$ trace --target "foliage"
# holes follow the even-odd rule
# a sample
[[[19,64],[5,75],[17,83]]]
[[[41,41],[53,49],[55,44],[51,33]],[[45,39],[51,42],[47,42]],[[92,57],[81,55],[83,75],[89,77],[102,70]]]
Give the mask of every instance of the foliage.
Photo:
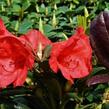
[[[103,84],[104,82],[100,84],[91,85],[87,86],[87,80],[93,76],[97,74],[102,74],[106,73],[107,74],[109,70],[102,65],[102,64],[98,62],[95,55],[93,55],[93,61],[92,59],[93,67],[93,72],[88,77],[81,79],[75,80],[75,84],[72,85],[66,80],[62,77],[61,72],[55,75],[52,71],[48,71],[49,67],[46,58],[48,58],[48,52],[50,51],[50,47],[47,47],[44,51],[43,56],[45,60],[42,62],[37,62],[34,70],[28,72],[28,77],[23,87],[19,87],[13,88],[10,84],[10,86],[0,91],[0,109],[73,109],[108,109],[109,107],[108,101],[109,91],[109,84],[107,83]],[[55,42],[58,41],[65,40],[73,34],[76,27],[82,25],[85,29],[87,34],[89,34],[89,28],[91,20],[95,18],[100,12],[109,9],[109,5],[108,0],[103,1],[103,0],[66,0],[0,0],[0,17],[4,20],[5,24],[9,31],[18,36],[26,33],[30,29],[39,29],[43,33],[50,39]],[[42,71],[45,73],[38,72]],[[96,82],[99,83],[101,82]]]
[[[94,18],[100,11],[105,10],[109,8],[109,3],[105,1],[104,3],[102,0],[99,1],[99,2],[96,0],[83,1],[79,0],[45,0],[47,1],[41,0],[1,0],[0,3],[1,7],[0,12],[0,17],[3,18],[4,21],[7,26],[8,29],[16,34],[22,34],[26,33],[28,29],[34,28],[38,29],[38,28],[46,35],[51,39],[58,39],[62,40],[66,39],[66,37],[71,35],[76,27],[78,25],[82,25],[87,29],[88,29],[90,20]]]

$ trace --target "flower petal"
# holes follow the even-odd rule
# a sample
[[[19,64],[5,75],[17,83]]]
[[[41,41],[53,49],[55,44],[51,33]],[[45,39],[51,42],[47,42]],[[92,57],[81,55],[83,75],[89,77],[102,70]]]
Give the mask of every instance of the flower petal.
[[[49,60],[50,67],[56,74],[58,70],[57,59],[55,57],[51,57]]]
[[[65,78],[71,82],[72,83],[74,83],[74,81],[70,74],[69,69],[68,69],[60,64],[58,64],[59,68],[62,72],[62,74],[64,77]]]
[[[7,86],[13,82],[13,80],[14,82],[17,76],[16,72],[7,72],[6,69],[5,71],[1,65],[0,66],[0,88],[6,88],[6,86]]]
[[[27,75],[27,70],[28,70],[26,66],[25,65],[23,69],[19,69],[16,71],[17,75],[16,77],[17,77],[14,82],[15,83],[13,83],[15,87],[18,86],[22,86],[24,83],[26,79]]]
[[[59,54],[63,48],[66,43],[65,41],[61,42],[57,42],[52,44],[52,48],[50,56],[51,54],[51,56],[49,60],[49,64],[51,69],[52,69],[56,74],[59,68],[58,65],[58,59],[57,61]]]
[[[29,43],[32,47],[34,50],[35,51],[37,51],[39,43],[41,43],[43,48],[47,45],[52,43],[51,42],[51,41],[40,32],[41,31],[35,30],[31,30],[26,34],[21,36],[20,39],[21,40],[25,42],[23,43]]]

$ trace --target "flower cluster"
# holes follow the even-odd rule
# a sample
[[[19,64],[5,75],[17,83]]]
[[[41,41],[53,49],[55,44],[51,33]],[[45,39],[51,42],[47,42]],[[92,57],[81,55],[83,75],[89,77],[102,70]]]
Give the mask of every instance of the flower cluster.
[[[81,27],[77,28],[76,33],[69,38],[68,40],[60,42],[52,42],[38,30],[33,30],[27,31],[29,32],[24,35],[20,35],[22,36],[17,37],[8,31],[4,25],[3,21],[0,18],[0,87],[3,88],[7,87],[9,84],[13,83],[14,86],[20,86],[24,83],[27,76],[27,73],[30,68],[31,70],[34,64],[35,57],[37,56],[39,45],[40,47],[40,43],[42,47],[42,51],[47,45],[51,45],[52,46],[50,55],[49,60],[49,64],[51,69],[56,73],[60,70],[65,78],[73,83],[75,78],[81,78],[86,76],[90,73],[92,69],[91,60],[92,54],[92,50],[89,41],[88,37],[84,32],[83,28]]]

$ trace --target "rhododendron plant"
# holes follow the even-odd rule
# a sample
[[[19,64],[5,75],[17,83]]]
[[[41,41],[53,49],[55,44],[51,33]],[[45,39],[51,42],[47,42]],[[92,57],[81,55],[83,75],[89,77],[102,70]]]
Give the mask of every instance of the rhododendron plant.
[[[75,34],[71,36],[68,40],[60,42],[55,42],[53,43],[39,31],[37,30],[31,30],[27,33],[24,35],[19,36],[21,37],[17,37],[12,34],[7,30],[2,21],[1,19],[0,22],[0,33],[0,73],[0,87],[5,87],[12,83],[15,85],[13,86],[20,86],[24,83],[27,76],[28,69],[30,69],[32,68],[34,64],[35,56],[38,55],[38,52],[42,53],[42,51],[47,45],[51,45],[52,47],[49,62],[50,67],[56,74],[59,68],[65,78],[73,83],[74,79],[77,78],[81,78],[88,75],[92,69],[91,62],[92,50],[90,46],[88,37],[87,36],[82,28],[79,28],[77,29]],[[38,48],[41,47],[40,49]]]
[[[0,109],[109,109],[109,4],[108,0],[0,0]]]
[[[92,68],[91,61],[92,53],[92,49],[91,49],[88,37],[84,32],[83,28],[81,27],[77,29],[75,34],[71,36],[68,40],[62,42],[58,42],[54,43],[52,49],[50,58],[49,63],[52,70],[53,70],[56,74],[59,69],[60,69],[62,73],[65,78],[73,83],[75,78],[81,78],[86,76],[91,72]]]

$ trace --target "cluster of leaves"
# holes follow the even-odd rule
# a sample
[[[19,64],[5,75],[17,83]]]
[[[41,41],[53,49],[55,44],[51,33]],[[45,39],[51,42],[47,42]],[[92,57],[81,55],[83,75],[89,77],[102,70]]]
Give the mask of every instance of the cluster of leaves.
[[[71,108],[78,109],[108,109],[109,107],[107,103],[109,98],[108,97],[108,90],[109,84],[100,84],[88,87],[86,84],[87,79],[99,73],[107,73],[108,71],[106,68],[99,65],[95,57],[94,56],[93,63],[94,68],[92,73],[89,77],[82,79],[76,80],[74,85],[73,86],[64,79],[60,74],[56,75],[46,69],[49,69],[48,63],[46,61],[39,63],[37,63],[36,68],[37,69],[34,69],[33,73],[29,73],[24,87],[18,87],[13,89],[10,85],[10,87],[5,89],[0,92],[0,108],[3,109],[73,109]],[[67,37],[70,37],[73,33],[76,26],[81,25],[85,28],[87,33],[88,33],[90,21],[94,18],[95,18],[97,14],[104,10],[108,10],[109,9],[109,5],[108,0],[104,2],[103,0],[87,0],[89,1],[83,0],[0,0],[0,16],[4,21],[9,31],[10,31],[14,32],[12,33],[18,35],[26,33],[30,28],[38,29],[51,39],[52,41],[63,40],[67,39]],[[48,51],[48,49],[45,49],[45,55]],[[42,71],[46,73],[43,73],[38,71]],[[40,70],[35,70],[38,69]]]
[[[34,28],[39,29],[46,35],[51,39],[55,39],[54,38],[63,40],[67,38],[66,37],[71,35],[78,24],[84,26],[84,28],[88,29],[89,24],[90,20],[96,16],[96,14],[105,9],[108,9],[109,7],[109,3],[105,1],[104,3],[102,0],[99,1],[95,0],[84,1],[86,0],[80,1],[82,0],[45,0],[47,1],[41,0],[1,0],[0,3],[0,16],[4,21],[8,29],[16,34],[23,34],[28,31],[28,29]]]

